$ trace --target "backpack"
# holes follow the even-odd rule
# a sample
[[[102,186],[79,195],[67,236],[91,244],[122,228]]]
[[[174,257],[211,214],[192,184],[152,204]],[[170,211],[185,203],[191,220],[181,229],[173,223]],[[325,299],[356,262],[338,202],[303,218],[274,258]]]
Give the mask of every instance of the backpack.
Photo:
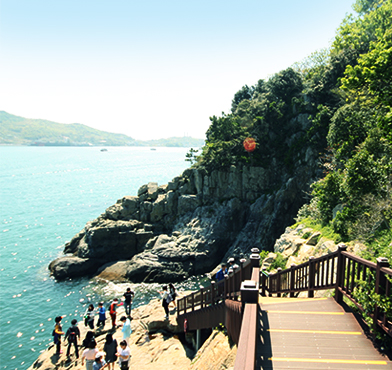
[[[70,332],[68,338],[68,342],[75,342],[77,337],[77,336],[75,328],[71,327],[70,330]]]

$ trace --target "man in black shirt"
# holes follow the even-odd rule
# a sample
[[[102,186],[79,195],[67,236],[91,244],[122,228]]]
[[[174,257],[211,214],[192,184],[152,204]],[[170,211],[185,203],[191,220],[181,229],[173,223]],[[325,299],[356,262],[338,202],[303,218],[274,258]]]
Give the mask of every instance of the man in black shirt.
[[[124,304],[125,312],[131,319],[131,306],[134,295],[134,292],[129,288],[127,288],[127,290],[123,295],[125,298]]]
[[[69,338],[68,339],[68,343],[67,356],[68,358],[70,355],[71,346],[74,345],[76,358],[79,358],[78,347],[78,339],[80,339],[80,331],[78,327],[77,326],[77,321],[78,320],[74,319],[70,322],[72,326],[68,329],[65,335],[65,339]]]

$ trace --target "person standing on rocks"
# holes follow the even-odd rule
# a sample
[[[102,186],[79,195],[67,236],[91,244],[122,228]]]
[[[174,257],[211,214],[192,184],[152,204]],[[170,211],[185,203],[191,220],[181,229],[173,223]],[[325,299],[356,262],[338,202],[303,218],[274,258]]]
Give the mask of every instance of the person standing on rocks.
[[[130,348],[127,345],[126,341],[124,340],[120,342],[120,349],[116,355],[118,356],[119,360],[119,365],[121,370],[128,370],[129,368],[130,356],[131,356],[130,352]]]
[[[165,320],[168,320],[169,316],[169,312],[168,305],[170,301],[169,299],[169,295],[167,290],[167,286],[165,285],[162,287],[163,291],[159,292],[161,295],[162,301],[162,305],[165,311]]]
[[[177,295],[176,290],[173,284],[171,283],[169,283],[169,294],[171,299],[170,303],[173,302],[175,309],[176,307],[176,302],[175,300]]]
[[[87,309],[84,316],[85,320],[84,323],[86,327],[89,326],[92,331],[94,328],[94,308],[93,304],[90,304]]]
[[[108,365],[108,369],[114,370],[114,365],[117,359],[116,352],[117,354],[117,340],[113,338],[112,334],[108,333],[106,336],[106,341],[104,345],[104,351],[106,354],[105,359]]]
[[[95,359],[96,354],[98,353],[98,349],[96,348],[96,344],[95,339],[94,341],[90,341],[90,342],[87,348],[83,351],[81,364],[84,365],[84,361],[86,360],[86,370],[93,370],[93,366]]]
[[[95,339],[95,335],[93,331],[88,331],[85,336],[84,341],[83,339],[82,345],[83,347],[88,348],[90,346],[91,342],[95,342],[94,343],[96,347],[96,343],[97,344]]]
[[[111,317],[112,325],[112,329],[115,329],[116,327],[116,310],[118,302],[118,300],[119,299],[115,298],[112,303],[111,303],[109,312]]]
[[[76,358],[79,358],[78,347],[78,339],[80,339],[80,331],[78,327],[77,326],[77,321],[78,320],[74,319],[71,322],[71,326],[67,331],[65,335],[65,339],[68,339],[67,357],[69,357],[72,344],[74,345]]]
[[[54,338],[54,343],[56,346],[56,354],[60,354],[62,353],[61,346],[61,335],[65,334],[64,333],[62,330],[61,322],[62,318],[62,316],[59,316],[55,318],[55,327],[52,334],[53,334]]]
[[[130,343],[130,336],[132,332],[131,327],[131,322],[129,318],[125,316],[122,316],[120,320],[122,323],[123,321],[123,327],[121,331],[122,331],[123,335],[123,340],[126,340],[128,347]]]
[[[102,329],[104,329],[106,318],[106,310],[102,301],[98,304],[98,308],[97,310],[99,317],[98,316],[97,328],[101,328],[100,327],[102,324]]]
[[[127,316],[131,318],[131,309],[132,301],[134,296],[134,292],[130,289],[132,288],[127,288],[126,292],[123,295],[125,299],[124,304],[125,312]]]

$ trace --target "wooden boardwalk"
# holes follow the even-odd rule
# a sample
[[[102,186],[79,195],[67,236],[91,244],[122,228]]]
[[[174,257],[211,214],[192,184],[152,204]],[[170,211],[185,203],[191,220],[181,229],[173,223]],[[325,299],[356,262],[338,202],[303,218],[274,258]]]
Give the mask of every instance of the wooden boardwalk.
[[[381,356],[373,346],[371,341],[366,338],[362,329],[352,314],[344,311],[332,298],[262,298],[260,299],[259,322],[259,333],[256,358],[257,368],[266,370],[275,369],[349,369],[357,370],[366,369],[392,369],[392,363],[385,357]]]

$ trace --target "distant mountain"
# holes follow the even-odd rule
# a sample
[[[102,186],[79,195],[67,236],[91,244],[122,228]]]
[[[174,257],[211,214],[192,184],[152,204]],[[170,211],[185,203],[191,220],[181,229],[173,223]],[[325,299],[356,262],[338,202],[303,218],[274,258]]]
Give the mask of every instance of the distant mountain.
[[[76,123],[72,124],[62,124],[40,119],[29,119],[13,115],[4,111],[0,111],[0,145],[27,145],[50,146],[153,146],[160,147],[164,146],[175,147],[200,147],[204,145],[204,140],[187,137],[175,137],[164,139],[145,141],[136,140],[126,135],[107,132],[94,129],[85,125]]]

